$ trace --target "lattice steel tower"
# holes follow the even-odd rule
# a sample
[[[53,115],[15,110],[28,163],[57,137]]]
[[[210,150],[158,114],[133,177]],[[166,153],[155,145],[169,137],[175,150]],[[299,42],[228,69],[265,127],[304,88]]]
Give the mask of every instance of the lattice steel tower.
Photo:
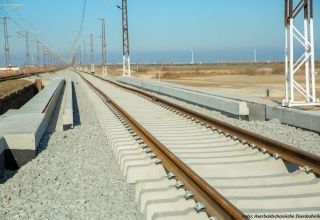
[[[286,37],[285,68],[285,98],[283,101],[283,106],[291,107],[296,106],[302,106],[319,105],[319,101],[316,96],[316,85],[315,81],[316,75],[315,69],[314,36],[313,7],[313,0],[301,0],[296,5],[294,0],[285,0],[285,31]],[[304,70],[305,80],[302,84],[295,80],[299,70]],[[294,22],[300,18],[303,18],[303,31],[299,31]],[[298,57],[295,56],[295,47],[302,45],[303,50],[303,54]],[[304,16],[299,16],[302,12]]]
[[[122,0],[122,8],[121,6],[122,14],[122,21],[123,39],[123,76],[131,76],[130,61],[129,39],[128,26],[127,4],[127,0]]]

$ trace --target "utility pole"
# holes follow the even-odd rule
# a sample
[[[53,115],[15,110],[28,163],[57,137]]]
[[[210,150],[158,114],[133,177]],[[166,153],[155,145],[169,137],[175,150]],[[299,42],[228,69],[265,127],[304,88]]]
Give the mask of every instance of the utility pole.
[[[102,28],[101,32],[102,46],[102,66],[101,64],[102,71],[102,75],[106,76],[107,74],[106,57],[106,36],[105,23],[105,19],[103,18],[98,19],[101,21],[101,30]]]
[[[194,64],[194,51],[192,49],[191,60],[191,64]]]
[[[130,58],[129,41],[128,24],[127,5],[127,0],[122,0],[122,6],[117,6],[118,8],[122,10],[122,22],[123,40],[123,76],[131,76],[130,63]]]
[[[46,48],[44,44],[43,46],[43,64],[45,68],[46,66]]]
[[[87,72],[87,51],[86,46],[86,42],[84,39],[83,44],[83,58],[84,56],[83,61],[84,67],[84,71]]]
[[[79,65],[79,71],[82,71],[81,67],[82,63],[81,47],[81,45],[79,45],[78,50]]]
[[[95,71],[94,56],[94,52],[93,37],[93,32],[90,33],[90,38],[91,54],[91,73],[94,73]]]
[[[30,52],[29,37],[29,32],[27,31],[25,32],[26,46],[26,65],[29,65],[30,63],[30,54],[29,50]]]
[[[18,35],[25,38],[26,49],[25,56],[25,66],[29,65],[30,63],[30,56],[29,49],[30,51],[29,38],[29,32],[27,31],[21,31],[17,33],[19,34]]]
[[[10,53],[9,46],[9,38],[7,26],[7,19],[8,21],[9,17],[3,17],[4,36],[5,46],[5,53],[6,63],[6,67],[11,67]],[[21,4],[11,4],[7,3],[9,4],[0,4],[0,8],[2,9],[7,8],[18,8],[24,6]]]
[[[313,0],[302,0],[298,2],[291,0],[285,0],[285,17],[284,21],[286,38],[285,43],[286,50],[285,55],[285,98],[282,103],[282,105],[287,107],[300,106],[319,106],[320,103],[316,96],[316,87],[315,55],[314,32],[313,9]],[[305,75],[305,82],[301,83],[297,81],[295,75],[300,69],[304,69]],[[295,51],[297,45],[302,46],[304,50],[302,55],[297,59]],[[303,28],[298,28],[294,23],[299,19],[303,19]],[[297,97],[296,94],[299,94],[301,98]]]
[[[54,70],[54,51],[50,50],[49,52],[50,56],[50,62],[52,70]]]
[[[52,52],[49,48],[47,51],[48,51],[48,66],[52,66]]]
[[[9,17],[3,17],[3,22],[4,32],[5,48],[5,55],[6,63],[6,67],[10,67],[11,65],[10,57],[9,42],[9,38],[7,26],[7,19],[9,19]]]
[[[254,63],[258,62],[257,61],[257,51],[258,50],[254,49]]]
[[[38,39],[36,43],[37,43],[37,65],[40,66],[40,42]]]

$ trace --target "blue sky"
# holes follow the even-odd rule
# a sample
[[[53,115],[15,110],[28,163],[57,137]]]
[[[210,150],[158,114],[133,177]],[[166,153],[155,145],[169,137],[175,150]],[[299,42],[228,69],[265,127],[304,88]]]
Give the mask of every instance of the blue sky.
[[[258,54],[258,60],[282,60],[284,51],[283,0],[229,0],[225,1],[209,0],[128,0],[128,6],[131,55],[133,62],[148,62],[189,61],[193,49],[197,61],[209,62],[214,61],[245,61],[253,59],[253,51],[256,47]],[[82,0],[8,0],[12,3],[20,3],[24,6],[16,10],[8,9],[2,14],[8,14],[17,22],[28,30],[37,32],[37,37],[65,56],[71,51],[80,25],[82,6]],[[121,62],[122,43],[121,22],[120,10],[114,6],[120,4],[121,0],[87,0],[87,4],[83,32],[80,43],[86,40],[89,44],[89,32],[95,32],[96,63],[100,63],[100,25],[98,18],[102,17],[106,19],[107,25],[108,63]],[[13,21],[9,21],[11,54],[17,64],[23,62],[24,44],[23,40],[15,35],[19,28]],[[316,54],[320,54],[320,2],[315,0]],[[3,35],[1,30],[0,39],[1,48],[3,48]],[[35,46],[32,44],[32,55],[35,56]],[[3,63],[3,52],[0,51],[1,63]],[[7,0],[1,0],[0,3],[7,3]]]

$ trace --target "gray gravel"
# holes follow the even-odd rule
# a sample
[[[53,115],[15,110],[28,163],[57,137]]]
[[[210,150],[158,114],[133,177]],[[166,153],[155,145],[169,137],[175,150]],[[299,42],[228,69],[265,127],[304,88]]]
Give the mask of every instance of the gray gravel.
[[[212,117],[234,125],[236,126],[270,138],[281,142],[304,150],[313,153],[320,155],[320,135],[316,133],[307,131],[302,129],[287,125],[281,124],[279,120],[261,121],[247,121],[230,118],[216,111],[210,110],[179,100],[166,96],[153,93],[158,96],[167,100],[199,112]]]
[[[92,110],[86,96],[76,85],[77,94],[80,116],[75,115],[77,125],[73,130],[69,130],[65,132],[56,132],[50,135],[48,133],[41,142],[41,146],[44,150],[39,154],[37,158],[20,169],[17,174],[6,182],[0,185],[0,219],[120,219],[143,219],[143,216],[139,213],[134,200],[134,191],[133,186],[128,185],[122,177],[118,165],[113,157],[112,151],[107,144],[107,140],[104,134],[95,114]]]

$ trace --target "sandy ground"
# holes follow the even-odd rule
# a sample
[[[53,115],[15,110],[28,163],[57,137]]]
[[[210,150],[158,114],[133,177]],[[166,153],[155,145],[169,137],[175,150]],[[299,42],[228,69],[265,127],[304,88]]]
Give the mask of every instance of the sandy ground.
[[[252,96],[269,99],[277,101],[281,101],[284,96],[285,87],[284,82],[284,75],[260,75],[256,76],[246,75],[219,75],[221,76],[201,77],[184,77],[180,79],[176,80],[168,80],[164,79],[163,81],[179,84],[200,88],[216,91],[224,91],[243,95]],[[298,81],[302,83],[304,78],[303,76],[297,76]],[[320,87],[318,84],[317,88],[320,92]],[[269,96],[266,94],[269,90]],[[318,91],[318,96],[320,95]],[[301,98],[301,96],[297,96]]]
[[[188,64],[181,65],[165,64],[141,65],[133,63],[131,67],[133,76],[146,79],[153,79],[205,89],[212,90],[216,90],[269,99],[281,102],[285,95],[285,90],[284,63],[276,62],[278,63],[258,63],[214,64],[196,64],[192,65]],[[122,65],[112,65],[108,67],[108,74],[114,76],[120,76],[122,73]],[[301,69],[296,75],[296,80],[300,83],[304,84],[304,73]],[[318,96],[320,96],[320,83],[317,83]],[[320,63],[316,63],[317,70],[315,71],[320,72]],[[100,69],[98,65],[95,72],[100,75]],[[298,95],[297,97],[302,99],[302,96]],[[267,95],[267,91],[269,92],[269,96]]]
[[[8,81],[0,82],[0,98],[5,96],[15,91],[22,89],[27,86],[28,86],[33,83],[32,82],[24,80],[10,80]]]

